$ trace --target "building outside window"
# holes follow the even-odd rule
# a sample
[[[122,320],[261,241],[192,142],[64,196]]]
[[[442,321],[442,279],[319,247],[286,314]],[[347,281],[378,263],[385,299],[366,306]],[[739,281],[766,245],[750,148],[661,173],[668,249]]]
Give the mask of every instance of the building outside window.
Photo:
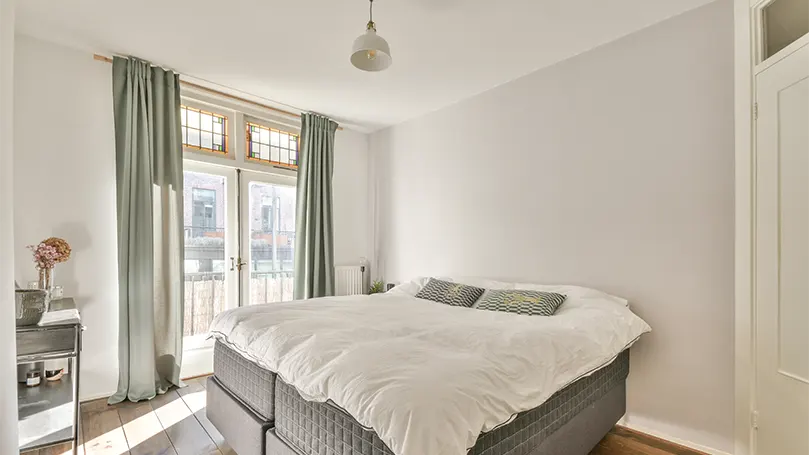
[[[207,232],[216,232],[216,190],[199,188],[192,188],[192,237],[200,237],[206,235]]]

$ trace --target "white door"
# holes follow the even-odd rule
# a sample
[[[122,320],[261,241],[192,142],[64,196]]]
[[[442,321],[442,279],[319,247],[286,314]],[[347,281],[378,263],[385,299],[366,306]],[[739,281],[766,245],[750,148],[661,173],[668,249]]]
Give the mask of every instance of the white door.
[[[293,180],[271,175],[242,170],[240,176],[241,262],[241,306],[287,301],[293,300],[295,222],[296,200],[296,189]]]
[[[758,117],[756,127],[756,208],[755,277],[756,319],[755,347],[756,359],[756,403],[758,427],[756,438],[756,455],[809,455],[809,46],[805,46],[757,75]]]

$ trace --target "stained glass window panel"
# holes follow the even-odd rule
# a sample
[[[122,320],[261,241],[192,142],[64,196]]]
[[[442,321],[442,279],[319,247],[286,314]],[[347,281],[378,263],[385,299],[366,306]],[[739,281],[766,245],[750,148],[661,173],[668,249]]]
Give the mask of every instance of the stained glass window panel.
[[[181,133],[183,145],[188,148],[224,154],[228,154],[227,117],[222,115],[185,106],[181,106]]]
[[[297,156],[298,144],[299,139],[297,135],[255,123],[247,122],[246,131],[247,155],[248,159],[291,168],[298,168]]]

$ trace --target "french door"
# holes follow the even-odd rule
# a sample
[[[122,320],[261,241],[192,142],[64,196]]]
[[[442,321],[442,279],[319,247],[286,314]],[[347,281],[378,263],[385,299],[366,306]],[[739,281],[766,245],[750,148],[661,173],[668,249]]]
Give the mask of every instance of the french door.
[[[222,311],[240,306],[270,303],[291,300],[294,278],[295,202],[294,180],[263,173],[187,160],[184,163],[184,240],[185,244],[184,317],[184,353],[182,376],[187,377],[210,373],[212,369],[212,341],[208,339],[208,329],[214,317]]]

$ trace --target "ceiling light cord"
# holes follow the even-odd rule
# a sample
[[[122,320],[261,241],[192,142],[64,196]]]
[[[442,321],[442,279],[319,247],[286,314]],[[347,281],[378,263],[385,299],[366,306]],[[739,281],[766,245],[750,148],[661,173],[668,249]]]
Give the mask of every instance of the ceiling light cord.
[[[373,20],[373,0],[370,0],[369,15],[369,21],[367,25],[367,30],[371,30],[376,31],[376,29],[375,24]]]

